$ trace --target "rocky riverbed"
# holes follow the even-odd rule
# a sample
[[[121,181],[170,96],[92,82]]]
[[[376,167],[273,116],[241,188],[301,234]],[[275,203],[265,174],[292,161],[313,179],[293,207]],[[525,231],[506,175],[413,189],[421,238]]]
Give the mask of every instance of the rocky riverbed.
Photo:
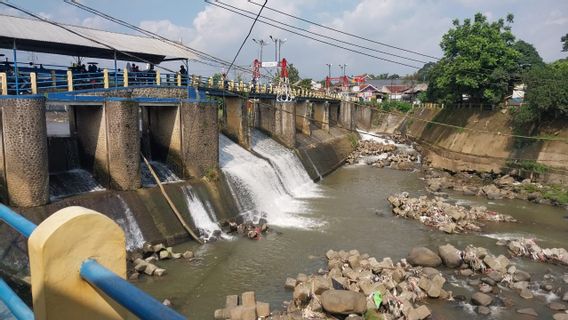
[[[431,199],[425,196],[414,198],[410,197],[408,193],[404,192],[399,194],[389,196],[388,201],[393,206],[392,213],[400,217],[418,220],[425,225],[429,226],[448,233],[460,233],[470,231],[481,231],[482,223],[487,221],[496,222],[516,222],[516,220],[511,216],[487,210],[487,208],[480,206],[468,207],[447,203],[445,198],[437,197]]]
[[[404,148],[397,146],[394,142],[390,143],[383,143],[371,140],[363,140],[359,141],[356,149],[347,157],[346,162],[349,164],[356,164],[361,163],[380,168],[389,167],[401,170],[413,170],[419,167],[419,162],[420,156],[418,152],[410,147]]]
[[[284,302],[286,310],[270,312],[270,305],[254,301],[254,292],[243,293],[239,305],[237,295],[227,296],[225,308],[215,310],[215,319],[247,320],[262,319],[378,319],[399,319],[418,320],[436,317],[428,306],[432,299],[442,302],[457,304],[469,303],[477,314],[488,316],[497,309],[508,309],[520,315],[538,317],[538,313],[534,309],[513,304],[510,294],[516,294],[526,300],[534,299],[536,290],[548,292],[553,295],[564,295],[562,300],[542,301],[554,314],[554,320],[567,319],[568,279],[556,279],[551,275],[546,275],[539,281],[527,271],[520,270],[510,259],[503,255],[495,256],[485,248],[468,245],[462,251],[450,244],[444,244],[435,251],[425,247],[414,247],[407,257],[396,262],[388,257],[378,259],[367,254],[362,254],[357,250],[330,250],[325,254],[326,268],[322,268],[315,274],[307,275],[302,273],[286,279],[284,286],[292,292],[292,300]],[[459,279],[472,289],[470,296],[453,295],[448,277],[454,282]]]
[[[435,193],[439,193],[448,190],[453,190],[468,195],[475,195],[485,197],[490,200],[503,199],[518,199],[527,200],[535,203],[562,206],[568,205],[568,187],[557,185],[544,185],[530,179],[523,179],[514,175],[497,175],[488,173],[466,172],[461,172],[453,173],[430,168],[425,168],[425,179],[428,191]]]

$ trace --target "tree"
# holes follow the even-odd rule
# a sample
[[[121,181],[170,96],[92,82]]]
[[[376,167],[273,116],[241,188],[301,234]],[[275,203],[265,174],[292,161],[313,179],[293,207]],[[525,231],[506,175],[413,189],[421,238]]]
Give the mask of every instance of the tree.
[[[561,37],[561,41],[563,44],[563,50],[561,51],[566,52],[568,51],[568,32],[567,34]]]
[[[537,51],[533,45],[522,40],[518,40],[514,45],[514,47],[520,54],[519,61],[520,67],[530,67],[543,66],[544,62],[542,58]]]
[[[299,72],[297,68],[292,64],[289,64],[288,67],[288,77],[291,84],[298,82],[300,79]]]
[[[449,103],[454,103],[462,101],[465,94],[470,102],[498,103],[512,90],[514,75],[518,73],[519,68],[518,61],[521,55],[513,46],[515,38],[511,32],[511,25],[506,25],[504,19],[489,23],[487,17],[478,12],[473,19],[465,19],[462,24],[458,19],[453,21],[453,26],[443,37],[440,45],[444,53],[443,57],[431,70],[432,78],[429,84],[430,98],[435,97],[442,102]],[[507,20],[509,24],[513,21],[513,16],[508,14]]]
[[[429,82],[431,78],[430,74],[433,68],[435,67],[436,63],[434,62],[429,62],[425,64],[424,65],[424,66],[416,72],[415,77],[416,80]]]
[[[568,86],[565,84],[568,83],[568,61],[561,60],[551,64],[531,69],[525,76],[524,81],[527,86],[525,96],[525,100],[535,115],[539,118],[549,116],[554,118],[559,115],[564,117],[568,116]]]
[[[299,86],[303,88],[311,89],[312,85],[312,79],[310,78],[306,78],[301,80],[300,79],[298,86]]]
[[[388,75],[387,79],[392,80],[396,79],[400,79],[400,76],[397,74],[393,74],[389,76]]]

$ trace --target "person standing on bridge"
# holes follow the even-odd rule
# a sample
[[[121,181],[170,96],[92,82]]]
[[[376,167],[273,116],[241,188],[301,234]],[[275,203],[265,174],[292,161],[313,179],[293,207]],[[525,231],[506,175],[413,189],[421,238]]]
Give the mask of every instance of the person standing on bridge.
[[[181,76],[182,81],[182,85],[186,85],[187,83],[187,70],[186,70],[184,65],[180,65],[180,68],[179,72]]]

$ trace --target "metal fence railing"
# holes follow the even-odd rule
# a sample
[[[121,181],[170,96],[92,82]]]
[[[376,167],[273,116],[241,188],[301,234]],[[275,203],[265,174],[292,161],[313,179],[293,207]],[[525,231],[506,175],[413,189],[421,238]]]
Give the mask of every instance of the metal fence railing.
[[[170,308],[164,305],[143,291],[133,285],[104,266],[100,264],[93,258],[84,260],[79,271],[81,278],[99,291],[103,293],[130,312],[143,320],[158,319],[177,320],[186,318]],[[16,318],[20,320],[30,320],[34,319],[34,314],[30,308],[21,300],[11,288],[0,278],[0,298]],[[4,205],[0,204],[0,219],[27,238],[29,238],[37,227],[36,225]],[[69,301],[63,301],[60,303],[76,303],[84,297],[69,297]],[[58,308],[64,308],[64,306],[54,306]],[[84,291],[77,289],[77,293]],[[32,273],[32,286],[34,282]],[[39,319],[42,320],[52,320],[50,319]],[[100,232],[105,232],[105,230],[100,230]],[[66,270],[61,270],[61,272],[66,272]],[[58,215],[57,211],[54,215]],[[114,254],[109,252],[110,255]]]

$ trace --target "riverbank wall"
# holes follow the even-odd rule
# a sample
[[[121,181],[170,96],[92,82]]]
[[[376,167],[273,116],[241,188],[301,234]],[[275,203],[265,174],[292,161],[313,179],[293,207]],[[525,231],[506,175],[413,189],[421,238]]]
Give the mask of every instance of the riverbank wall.
[[[384,134],[403,133],[420,145],[426,158],[433,167],[454,171],[472,171],[502,173],[508,173],[514,170],[521,176],[530,176],[542,182],[561,184],[568,182],[568,128],[559,121],[545,123],[540,127],[538,136],[546,139],[529,139],[514,136],[510,111],[506,109],[497,109],[489,110],[477,107],[451,107],[443,108],[433,104],[421,106],[406,114],[389,113],[373,110],[369,120],[371,132]],[[529,170],[535,166],[539,168],[538,170]]]

